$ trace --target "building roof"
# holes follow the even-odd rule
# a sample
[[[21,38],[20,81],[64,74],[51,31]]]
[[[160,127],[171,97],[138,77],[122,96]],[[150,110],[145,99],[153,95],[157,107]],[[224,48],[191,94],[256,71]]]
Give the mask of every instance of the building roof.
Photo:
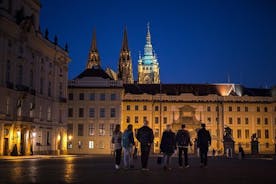
[[[80,74],[74,79],[80,79],[84,77],[98,77],[106,79],[115,80],[111,78],[101,67],[97,66],[93,66],[92,68],[88,68],[84,70],[81,74]]]
[[[235,84],[125,84],[124,87],[125,89],[125,93],[136,94],[144,94],[142,93],[150,94],[154,95],[160,93],[170,95],[179,95],[185,93],[191,93],[196,96],[205,96],[213,94],[215,95],[224,96],[232,95],[233,96],[239,96],[243,95],[254,96],[271,96],[271,89],[264,89],[248,88],[238,85],[236,88]]]

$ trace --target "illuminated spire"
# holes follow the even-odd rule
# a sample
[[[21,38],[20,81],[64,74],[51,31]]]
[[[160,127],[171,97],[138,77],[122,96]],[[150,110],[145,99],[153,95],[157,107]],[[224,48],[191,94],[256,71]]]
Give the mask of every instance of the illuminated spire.
[[[123,41],[121,50],[126,51],[130,50],[129,49],[128,44],[127,32],[126,27],[124,28]]]
[[[146,43],[149,45],[151,45],[151,39],[150,28],[150,24],[148,21],[147,26],[147,30]]]
[[[92,38],[91,45],[88,57],[87,66],[87,68],[92,68],[94,66],[100,66],[100,64],[101,64],[99,55],[96,42],[96,30],[94,30],[93,33]]]

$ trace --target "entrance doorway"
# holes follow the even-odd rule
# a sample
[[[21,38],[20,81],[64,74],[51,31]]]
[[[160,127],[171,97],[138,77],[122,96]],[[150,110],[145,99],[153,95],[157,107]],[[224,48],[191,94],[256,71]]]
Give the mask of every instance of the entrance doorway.
[[[9,155],[9,139],[8,138],[4,138],[4,154],[5,156]]]

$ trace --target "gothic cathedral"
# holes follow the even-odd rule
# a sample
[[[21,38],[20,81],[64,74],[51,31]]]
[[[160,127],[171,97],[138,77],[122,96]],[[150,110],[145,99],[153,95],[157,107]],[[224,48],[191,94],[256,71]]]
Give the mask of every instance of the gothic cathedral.
[[[158,84],[160,83],[159,70],[159,64],[156,55],[153,51],[153,50],[151,42],[150,28],[148,23],[147,28],[146,43],[144,49],[144,55],[142,58],[140,54],[139,53],[138,68],[138,83],[141,84]]]

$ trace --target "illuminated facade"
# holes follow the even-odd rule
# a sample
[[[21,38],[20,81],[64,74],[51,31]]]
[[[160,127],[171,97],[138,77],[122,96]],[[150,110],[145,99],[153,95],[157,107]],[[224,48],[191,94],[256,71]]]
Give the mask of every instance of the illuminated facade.
[[[147,27],[146,43],[144,49],[144,55],[142,58],[139,54],[138,67],[138,83],[141,84],[156,84],[160,83],[159,70],[159,64],[156,55],[153,51],[153,48],[151,42],[151,37],[149,23]]]
[[[67,51],[59,46],[56,37],[53,42],[49,40],[47,30],[44,35],[40,32],[39,23],[40,2],[37,0],[4,0],[0,2],[0,92],[0,155],[19,155],[42,154],[49,154],[66,153],[67,140],[66,136],[67,108],[66,97],[67,99],[67,81],[68,63],[70,59]]]
[[[210,149],[214,149],[223,153],[223,142],[224,128],[229,127],[232,129],[236,152],[240,143],[244,149],[248,154],[251,150],[250,144],[252,134],[256,133],[259,140],[259,149],[260,153],[274,153],[276,133],[276,89],[258,89],[246,88],[239,85],[231,84],[216,84],[212,85],[204,84],[139,84],[134,85],[124,85],[125,89],[122,104],[122,129],[126,128],[129,123],[133,124],[135,130],[142,126],[144,119],[147,119],[151,128],[153,128],[155,137],[153,150],[158,154],[159,150],[160,136],[165,129],[167,124],[172,124],[173,130],[177,131],[180,127],[182,123],[185,123],[187,128],[190,132],[192,139],[195,140],[196,136],[196,131],[199,129],[202,122],[206,123],[206,127],[210,132],[212,136],[212,144]],[[189,151],[193,152],[194,148]]]
[[[121,120],[121,105],[123,89],[123,82],[120,80],[115,80],[110,76],[111,74],[104,71],[100,65],[95,65],[85,70],[78,76],[69,82],[68,91],[69,89],[68,112],[68,125],[67,129],[68,137],[68,153],[73,154],[110,154],[112,151],[111,137],[116,124],[120,124]],[[94,47],[97,50],[96,44]]]

